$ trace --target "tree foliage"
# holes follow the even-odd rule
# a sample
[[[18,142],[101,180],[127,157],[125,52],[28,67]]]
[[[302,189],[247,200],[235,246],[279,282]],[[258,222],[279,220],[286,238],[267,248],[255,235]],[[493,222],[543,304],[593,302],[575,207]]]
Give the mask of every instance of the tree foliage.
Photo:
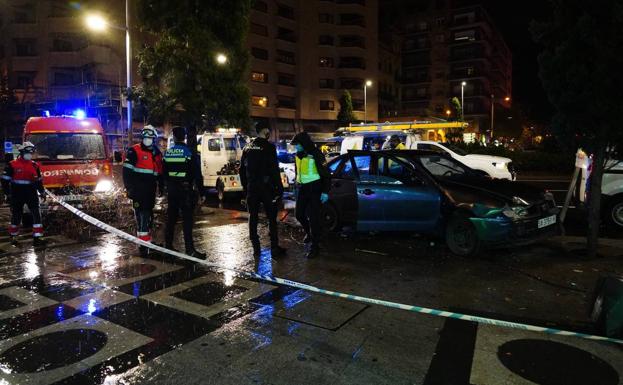
[[[450,101],[451,106],[454,111],[454,115],[456,116],[456,120],[461,120],[462,116],[462,108],[460,100],[456,97],[453,97]]]
[[[611,0],[595,0],[588,5],[584,0],[550,0],[553,12],[552,21],[532,24],[534,39],[544,47],[539,57],[539,75],[550,100],[556,110],[554,121],[554,131],[561,140],[582,146],[593,154],[593,163],[590,185],[588,220],[588,244],[589,256],[595,256],[599,231],[602,177],[608,151],[623,144],[623,130],[619,113],[620,105],[623,98],[623,54],[623,2]]]
[[[133,92],[132,99],[141,103],[146,110],[150,121],[156,124],[173,118],[191,127],[214,126],[221,124],[249,127],[249,94],[247,83],[248,50],[245,43],[249,20],[250,0],[215,0],[205,1],[181,0],[173,2],[164,0],[139,0],[138,5],[138,19],[142,31],[148,34],[148,43],[139,55],[139,72],[143,81],[142,86]],[[220,52],[227,57],[227,64],[217,64],[216,57]]]
[[[339,100],[340,108],[337,118],[338,121],[341,126],[346,126],[355,121],[355,118],[353,110],[352,97],[348,90],[345,90]]]

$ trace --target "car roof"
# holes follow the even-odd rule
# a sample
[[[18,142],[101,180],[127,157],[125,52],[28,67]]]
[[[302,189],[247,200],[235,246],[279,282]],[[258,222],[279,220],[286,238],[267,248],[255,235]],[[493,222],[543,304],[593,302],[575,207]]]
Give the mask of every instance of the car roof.
[[[446,157],[447,155],[435,151],[425,150],[415,150],[408,149],[404,150],[348,150],[348,154],[360,155],[377,154],[400,155],[404,154],[413,155],[434,155]]]

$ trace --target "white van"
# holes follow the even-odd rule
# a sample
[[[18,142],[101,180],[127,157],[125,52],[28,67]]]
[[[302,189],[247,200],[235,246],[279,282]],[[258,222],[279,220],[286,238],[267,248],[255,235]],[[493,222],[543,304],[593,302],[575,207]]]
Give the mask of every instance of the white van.
[[[205,188],[215,188],[217,192],[219,200],[222,201],[226,199],[228,195],[242,192],[243,190],[239,175],[240,160],[242,156],[242,152],[245,146],[250,140],[247,136],[240,134],[238,129],[228,128],[230,129],[221,128],[215,133],[204,133],[201,138],[200,144],[201,152],[201,166],[204,183]],[[282,171],[281,178],[285,189],[289,186],[286,175]]]

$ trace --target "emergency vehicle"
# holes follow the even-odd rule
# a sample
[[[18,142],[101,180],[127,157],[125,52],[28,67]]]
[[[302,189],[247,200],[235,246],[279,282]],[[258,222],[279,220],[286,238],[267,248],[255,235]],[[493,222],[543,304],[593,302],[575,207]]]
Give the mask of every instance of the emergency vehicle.
[[[233,128],[218,128],[216,132],[212,133],[203,133],[201,140],[201,165],[205,188],[212,188],[216,189],[219,200],[223,201],[230,195],[243,192],[243,189],[238,172],[242,155],[242,151],[250,138],[241,134],[239,129]],[[282,172],[281,177],[284,188],[289,186],[286,175]]]
[[[79,201],[83,199],[85,193],[104,193],[113,191],[112,163],[103,129],[98,120],[94,118],[82,118],[71,116],[56,116],[52,117],[31,117],[26,123],[24,130],[24,141],[30,141],[35,145],[36,149],[33,159],[39,163],[41,170],[44,187],[58,194],[60,198],[66,201]]]
[[[340,153],[345,154],[350,150],[377,150],[386,149],[391,136],[395,135],[400,138],[406,149],[433,151],[448,155],[475,170],[479,170],[494,178],[513,180],[516,178],[511,159],[502,157],[477,154],[468,154],[457,148],[445,142],[447,133],[454,129],[464,129],[469,125],[464,122],[443,122],[415,121],[413,122],[394,122],[353,125],[340,128],[336,134],[344,137],[341,146]]]

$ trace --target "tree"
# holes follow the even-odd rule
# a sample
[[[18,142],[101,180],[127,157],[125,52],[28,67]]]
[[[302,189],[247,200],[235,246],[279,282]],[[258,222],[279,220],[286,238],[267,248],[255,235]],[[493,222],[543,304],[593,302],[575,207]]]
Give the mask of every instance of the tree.
[[[602,177],[608,151],[617,147],[622,149],[623,135],[620,116],[617,112],[623,99],[623,76],[621,70],[623,66],[623,36],[620,32],[623,25],[623,2],[610,0],[595,0],[588,7],[584,0],[550,0],[553,11],[552,21],[539,23],[533,22],[531,29],[535,40],[542,45],[542,51],[538,58],[540,79],[556,112],[553,122],[554,132],[562,141],[572,138],[580,146],[594,154],[588,205],[588,224],[587,245],[589,258],[596,256],[599,233]]]
[[[348,90],[344,90],[344,91],[339,101],[340,105],[340,110],[337,117],[338,122],[342,126],[346,126],[355,121],[355,117],[353,111],[353,107],[351,94]]]
[[[462,116],[463,118],[462,112],[462,108],[461,103],[457,97],[453,97],[450,101],[451,106],[455,113],[455,115],[457,118],[457,120],[461,120]]]
[[[190,132],[202,127],[215,127],[218,123],[248,128],[250,124],[247,79],[248,50],[245,43],[249,20],[250,0],[218,0],[204,1],[182,0],[174,2],[163,0],[139,0],[138,5],[138,20],[142,31],[149,34],[148,45],[139,53],[139,72],[144,83],[132,92],[131,98],[145,107],[149,123],[158,124],[173,119],[187,125]],[[216,62],[218,54],[223,54],[227,58],[225,63]]]

